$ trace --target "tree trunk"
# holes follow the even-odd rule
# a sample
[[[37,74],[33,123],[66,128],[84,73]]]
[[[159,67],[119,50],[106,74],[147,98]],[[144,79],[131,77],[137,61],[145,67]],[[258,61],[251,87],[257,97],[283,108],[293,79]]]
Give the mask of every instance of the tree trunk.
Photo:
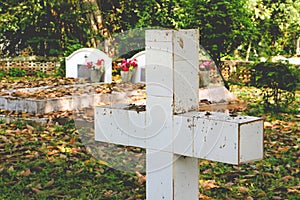
[[[249,61],[250,54],[252,43],[250,42],[247,49],[245,61]]]
[[[91,28],[95,33],[96,34],[106,37],[108,36],[108,32],[103,22],[103,17],[101,13],[102,9],[100,8],[104,7],[99,3],[99,5],[97,0],[87,0],[91,8],[91,11],[87,13],[87,18],[91,23]],[[99,46],[102,41],[99,38],[93,37],[90,42],[90,46],[95,48]]]

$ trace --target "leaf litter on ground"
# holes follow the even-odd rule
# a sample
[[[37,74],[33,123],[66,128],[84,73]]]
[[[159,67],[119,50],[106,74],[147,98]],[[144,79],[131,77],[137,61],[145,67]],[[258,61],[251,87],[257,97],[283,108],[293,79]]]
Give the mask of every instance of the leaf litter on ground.
[[[51,121],[44,127],[21,120],[17,120],[9,123],[1,121],[0,126],[0,199],[18,199],[22,197],[38,199],[43,198],[84,199],[88,198],[109,199],[145,199],[145,175],[138,171],[131,173],[116,170],[112,168],[104,161],[95,159],[88,148],[83,145],[76,129],[70,120],[65,125],[60,125]],[[299,114],[281,113],[276,115],[262,112],[260,116],[265,117],[265,128],[264,145],[265,151],[264,160],[238,166],[234,166],[221,163],[199,160],[200,169],[199,192],[199,199],[298,199],[300,194],[299,179],[300,170],[299,129]],[[243,86],[234,86],[234,94],[240,94],[239,98],[249,102],[259,103],[259,93],[256,89]],[[62,117],[71,118],[73,113],[65,112],[50,113],[45,117],[57,118]],[[294,104],[299,105],[299,96]],[[248,108],[245,112],[252,112]]]

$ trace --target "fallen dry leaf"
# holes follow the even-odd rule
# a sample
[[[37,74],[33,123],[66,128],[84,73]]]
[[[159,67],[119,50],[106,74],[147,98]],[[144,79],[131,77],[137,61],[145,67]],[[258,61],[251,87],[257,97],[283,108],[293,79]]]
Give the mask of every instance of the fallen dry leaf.
[[[42,188],[41,184],[38,184],[34,187],[37,189],[42,189]]]
[[[267,177],[274,177],[276,176],[272,173],[268,172],[264,172],[263,175]]]
[[[29,167],[28,169],[20,175],[25,176],[29,176],[31,173],[31,171]]]
[[[137,171],[135,172],[138,179],[138,181],[137,181],[139,185],[141,185],[145,183],[146,181],[146,176],[143,175]]]
[[[75,142],[75,137],[72,137],[69,142],[70,144],[74,144]]]
[[[270,128],[272,128],[272,124],[269,122],[264,122],[264,127],[265,129]]]
[[[230,187],[234,185],[234,183],[233,182],[229,182],[225,184],[226,187]]]
[[[32,132],[35,128],[33,126],[26,124],[27,129],[31,130]]]
[[[288,193],[296,193],[300,194],[300,189],[299,191],[300,187],[300,186],[294,186],[296,187],[292,187],[288,188]]]
[[[32,188],[32,192],[33,191],[37,193],[41,191],[42,190],[40,190],[36,188]]]
[[[52,179],[44,185],[44,188],[46,188],[54,184],[54,179]]]
[[[207,200],[211,200],[211,197],[206,196],[206,195],[198,193],[200,194],[198,195],[199,199]]]
[[[216,181],[214,180],[209,180],[205,181],[201,180],[199,182],[200,187],[205,188],[203,189],[208,190],[214,188],[218,188],[221,186],[216,185]]]
[[[8,169],[8,171],[14,171],[14,167],[12,166],[11,165]]]
[[[1,141],[2,140],[6,143],[12,143],[8,138],[2,135],[0,137]]]
[[[294,177],[289,175],[283,177],[279,180],[286,182],[288,182],[290,180],[294,179]]]
[[[239,191],[243,193],[247,193],[248,191],[249,190],[245,187],[241,186],[240,188],[239,186]]]
[[[75,174],[77,174],[83,171],[85,169],[83,168],[80,169],[76,171],[75,170]]]

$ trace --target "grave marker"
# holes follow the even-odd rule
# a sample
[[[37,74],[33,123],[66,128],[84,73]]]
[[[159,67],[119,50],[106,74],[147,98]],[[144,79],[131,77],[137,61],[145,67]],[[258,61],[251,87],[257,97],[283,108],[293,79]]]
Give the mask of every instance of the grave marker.
[[[238,116],[221,113],[198,112],[199,89],[198,72],[198,41],[199,35],[197,30],[147,30],[146,35],[146,88],[147,98],[146,109],[141,109],[141,106],[127,105],[118,104],[98,107],[95,108],[95,139],[98,141],[116,144],[146,148],[146,171],[147,175],[146,190],[147,200],[157,200],[162,199],[175,200],[190,199],[188,200],[198,199],[198,188],[199,174],[198,158],[211,160],[234,164],[238,164],[263,159],[263,119],[255,117]]]
[[[105,54],[105,53],[98,49],[94,48],[81,48],[73,53],[65,59],[66,63],[66,77],[81,78],[85,78],[83,77],[89,78],[90,74],[89,70],[86,66],[87,62],[91,62],[95,63],[100,59],[104,59],[105,66],[105,70],[104,75],[102,78],[101,82],[110,83],[112,82],[112,59]]]
[[[133,56],[132,56],[131,60],[134,59],[136,59],[138,64],[137,70],[134,76],[133,77],[133,83],[138,83],[142,82],[142,83],[146,82],[145,71],[145,51],[142,51],[138,53]]]

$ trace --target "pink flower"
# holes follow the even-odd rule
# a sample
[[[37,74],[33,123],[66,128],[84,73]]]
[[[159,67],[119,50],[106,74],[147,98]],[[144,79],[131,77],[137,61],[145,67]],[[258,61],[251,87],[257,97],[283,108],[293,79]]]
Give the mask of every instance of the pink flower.
[[[130,65],[134,67],[135,68],[138,66],[137,61],[135,58],[133,60],[129,60]]]
[[[98,61],[97,59],[96,65],[101,66],[104,61],[104,59],[99,59]]]
[[[204,60],[206,61],[202,61],[202,62],[199,66],[200,70],[209,70],[214,67],[211,66],[211,61],[209,60]]]
[[[104,70],[105,68],[104,63],[104,59],[98,59],[96,63],[95,63],[91,61],[86,63],[86,67],[89,69],[96,70]]]
[[[91,68],[92,66],[92,62],[87,62],[86,65],[87,68]]]
[[[121,66],[123,71],[127,71],[132,70],[137,67],[138,67],[138,64],[136,59],[131,59],[133,60],[127,59],[129,60],[123,59],[122,58],[122,62]]]

